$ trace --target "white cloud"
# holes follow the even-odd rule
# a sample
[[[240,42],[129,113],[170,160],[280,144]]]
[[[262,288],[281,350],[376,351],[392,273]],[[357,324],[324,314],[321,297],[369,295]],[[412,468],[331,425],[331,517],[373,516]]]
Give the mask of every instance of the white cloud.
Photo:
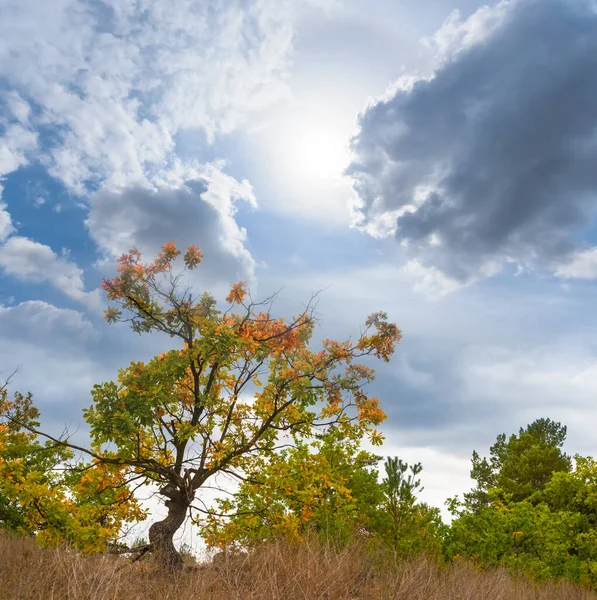
[[[10,214],[6,209],[7,205],[0,200],[0,242],[4,241],[7,237],[15,231]],[[2,191],[2,186],[0,186],[0,196]]]
[[[589,354],[581,354],[578,349],[552,346],[542,346],[526,348],[521,350],[505,347],[470,347],[462,357],[462,369],[471,397],[475,396],[483,388],[485,397],[490,397],[511,408],[523,403],[535,410],[538,404],[550,409],[584,407],[588,401],[592,402],[596,381],[597,359]],[[563,398],[568,399],[565,408],[562,402]]]
[[[497,28],[503,23],[512,7],[512,0],[500,0],[497,4],[490,6],[482,6],[464,21],[459,10],[453,10],[449,16],[438,30],[432,36],[424,38],[422,42],[434,52],[437,62],[441,63],[454,59],[456,55],[488,39]]]
[[[295,9],[303,0],[260,0],[250,3],[238,0],[213,5],[202,0],[159,0],[149,3],[106,1],[88,4],[77,0],[57,0],[49,4],[41,0],[0,0],[4,17],[0,22],[0,76],[22,95],[12,95],[15,118],[54,128],[52,145],[45,159],[52,174],[62,180],[73,191],[82,195],[86,181],[107,181],[120,185],[138,184],[151,180],[156,168],[166,165],[173,155],[175,134],[182,130],[202,129],[209,138],[220,132],[229,132],[244,123],[249,115],[259,113],[289,94],[286,79],[294,33],[293,22]],[[26,108],[29,101],[38,108],[33,112]]]
[[[555,271],[556,276],[569,279],[587,279],[591,280],[597,278],[597,248],[593,247],[573,254],[567,261],[556,266]]]
[[[531,346],[521,348],[498,346],[471,346],[460,356],[459,365],[460,377],[464,385],[462,393],[467,400],[462,407],[464,411],[473,411],[479,415],[483,412],[478,405],[481,398],[496,428],[503,427],[505,423],[518,423],[522,426],[537,418],[548,417],[560,421],[569,426],[570,438],[574,452],[593,452],[592,432],[597,413],[594,397],[597,380],[597,359],[588,346],[576,344],[560,343]]]
[[[28,102],[22,98],[20,94],[14,91],[12,91],[5,94],[4,97],[7,107],[15,120],[23,126],[29,126],[29,117],[31,112],[31,108]]]
[[[407,262],[405,266],[401,269],[401,273],[411,277],[414,281],[414,290],[424,295],[430,299],[436,299],[471,285],[483,277],[490,277],[497,274],[501,271],[501,266],[495,262],[489,262],[484,265],[478,277],[472,278],[465,282],[460,281],[447,275],[437,268],[432,266],[427,266],[415,259]],[[434,245],[440,245],[437,241]]]
[[[0,306],[0,324],[3,340],[13,343],[17,340],[29,343],[50,344],[61,345],[61,341],[65,340],[68,347],[78,346],[97,339],[97,333],[92,325],[80,312],[70,309],[63,309],[42,301],[26,301],[14,306]]]
[[[17,123],[13,123],[4,126],[4,130],[0,138],[0,177],[1,177],[28,163],[28,155],[37,148],[37,134]]]
[[[15,276],[23,280],[37,282],[48,282],[72,299],[86,304],[93,308],[99,308],[100,300],[98,292],[86,292],[84,288],[83,271],[66,256],[59,256],[48,246],[20,236],[13,236],[8,239],[4,245],[0,247],[0,265],[7,274]]]
[[[463,284],[449,277],[433,266],[429,267],[422,264],[417,260],[411,260],[401,269],[404,274],[414,279],[414,290],[423,294],[431,299],[436,299],[442,296],[460,289],[464,287]]]
[[[15,231],[6,203],[1,200],[3,188],[1,184],[4,176],[28,163],[30,154],[37,149],[38,138],[37,134],[28,128],[29,106],[17,93],[7,93],[0,97],[0,228],[0,243]],[[13,119],[8,119],[9,114]]]

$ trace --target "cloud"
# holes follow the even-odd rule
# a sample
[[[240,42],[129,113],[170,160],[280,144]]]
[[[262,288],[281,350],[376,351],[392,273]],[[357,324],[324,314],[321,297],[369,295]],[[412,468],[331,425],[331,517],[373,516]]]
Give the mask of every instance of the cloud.
[[[43,160],[54,176],[77,194],[85,194],[87,185],[107,180],[118,185],[144,184],[173,158],[176,134],[183,130],[203,130],[209,139],[220,132],[227,133],[289,94],[286,77],[294,33],[293,22],[294,10],[303,0],[262,0],[250,3],[240,0],[214,4],[200,0],[156,0],[150,3],[103,1],[57,0],[50,6],[42,0],[0,0],[3,16],[0,25],[0,85],[12,90],[10,98],[14,121],[28,122],[45,131]]]
[[[275,310],[289,315],[314,290],[324,290],[318,297],[318,313],[322,326],[316,329],[313,342],[317,346],[319,336],[336,339],[359,335],[358,325],[374,310],[385,310],[403,331],[403,338],[389,364],[371,363],[377,376],[367,391],[380,398],[388,417],[382,428],[390,445],[425,447],[467,458],[474,449],[485,450],[500,432],[512,432],[539,417],[555,418],[570,426],[570,450],[589,453],[593,438],[589,427],[597,416],[594,395],[597,361],[595,353],[596,325],[584,317],[596,301],[591,286],[579,297],[567,293],[558,282],[548,278],[513,287],[505,280],[496,280],[490,287],[470,286],[431,304],[414,292],[404,268],[372,258],[369,264],[330,269],[323,266],[316,270],[297,274],[289,281],[284,268],[275,273],[270,270],[260,279],[260,287],[274,290],[286,284]]]
[[[56,348],[60,347],[73,348],[94,341],[98,336],[93,326],[80,312],[70,309],[62,309],[42,301],[26,301],[14,306],[0,306],[0,327],[4,341],[13,343],[17,341],[41,345],[50,344]]]
[[[29,128],[29,117],[30,109],[29,105],[19,94],[14,91],[2,93],[0,88],[0,178],[28,163],[28,156],[38,148],[38,135]]]
[[[7,123],[0,116],[0,183],[5,175],[28,163],[28,155],[37,148],[37,134],[24,127],[18,123]],[[1,199],[3,188],[0,184],[0,243],[6,239],[15,230],[6,204]],[[3,109],[1,101],[0,103],[0,110]],[[14,111],[19,115],[18,109]]]
[[[105,361],[100,362],[91,355],[100,337],[90,322],[78,311],[59,308],[42,301],[27,301],[14,306],[0,306],[0,369],[5,375],[20,367],[11,384],[10,389],[34,393],[34,401],[41,410],[44,430],[60,435],[66,423],[72,423],[75,430],[83,419],[79,409],[91,403],[90,392],[93,385],[106,375]]]
[[[131,187],[120,190],[101,189],[91,199],[89,216],[87,222],[90,234],[102,251],[111,259],[135,246],[151,256],[168,240],[172,240],[181,248],[194,244],[200,245],[204,254],[201,275],[213,282],[231,282],[253,278],[254,260],[245,247],[246,231],[238,226],[234,218],[237,201],[244,200],[255,206],[255,200],[252,189],[246,181],[240,182],[222,172],[213,165],[191,172],[184,172],[184,181],[176,177],[155,187]]]
[[[49,433],[60,434],[66,425],[76,434],[74,440],[87,445],[87,428],[80,409],[90,406],[92,400],[90,392],[94,384],[117,379],[118,369],[129,363],[131,359],[145,361],[173,346],[169,336],[137,336],[125,323],[110,327],[101,320],[96,323],[91,321],[80,311],[58,307],[43,301],[27,301],[11,306],[0,306],[0,379],[20,367],[10,387],[14,390],[33,392],[35,404],[41,408],[43,429]]]
[[[352,143],[354,158],[348,170],[358,197],[358,225],[374,235],[394,235],[416,267],[462,285],[497,272],[502,264],[512,261],[520,266],[556,269],[580,250],[575,240],[593,220],[597,206],[597,64],[597,14],[589,1],[546,0],[503,0],[493,7],[485,7],[463,22],[455,12],[430,42],[438,54],[438,66],[433,76],[408,86],[396,86],[389,95],[370,105],[360,118],[360,128]]]
[[[112,256],[136,243],[142,246],[153,234],[181,238],[213,247],[215,263],[250,278],[254,262],[244,245],[245,231],[235,223],[235,203],[241,197],[255,203],[250,185],[225,175],[223,165],[194,165],[207,162],[208,144],[219,134],[230,133],[290,94],[287,78],[294,35],[295,11],[308,0],[232,0],[215,4],[198,0],[156,0],[148,4],[107,0],[55,0],[51,8],[41,0],[0,0],[0,115],[0,177],[36,159],[73,194],[93,203],[89,217],[90,229],[103,253]],[[39,259],[50,261],[67,280],[59,284],[73,298],[85,294],[76,266],[54,258],[50,249],[42,253],[32,240]],[[188,179],[198,179],[198,171],[207,187],[202,200],[191,206]],[[181,133],[203,145],[191,162],[178,145]],[[0,242],[14,232],[7,206],[0,203]],[[140,216],[141,226],[131,224],[128,216],[140,214],[151,205],[154,215],[164,219],[163,227],[148,225],[151,215]],[[26,277],[40,279],[44,275],[29,263]],[[129,208],[114,206],[130,197],[134,200]],[[310,0],[324,8],[330,3],[324,0]],[[19,243],[15,240],[3,251],[4,255]],[[151,198],[143,209],[140,198]],[[194,233],[184,227],[194,222]],[[109,205],[113,215],[101,211]],[[125,239],[129,231],[137,237]],[[167,205],[158,206],[163,197]]]
[[[507,345],[492,345],[472,343],[464,339],[456,339],[449,348],[437,348],[441,343],[440,338],[425,338],[411,328],[410,335],[398,350],[392,368],[378,367],[375,388],[389,417],[383,428],[390,442],[398,439],[402,445],[425,446],[468,457],[473,449],[485,449],[498,433],[514,431],[540,417],[556,419],[570,426],[571,436],[576,451],[591,452],[592,439],[590,425],[597,416],[594,400],[594,391],[597,378],[597,360],[590,345],[577,342],[521,344],[517,348],[512,338]],[[465,324],[467,320],[461,317],[460,323]],[[487,326],[486,333],[490,333],[492,328]]]
[[[84,303],[93,308],[99,308],[100,300],[97,291],[86,293],[83,278],[83,271],[65,255],[59,256],[48,246],[20,236],[13,236],[8,239],[4,245],[0,247],[0,265],[7,274],[15,276],[22,280],[36,282],[48,282],[72,299]]]
[[[5,239],[15,231],[10,214],[7,210],[7,205],[0,200],[0,242],[4,241]],[[2,186],[0,186],[0,195],[2,191]]]
[[[450,276],[441,270],[433,266],[427,266],[416,259],[411,259],[400,269],[400,273],[409,277],[413,280],[413,287],[414,291],[421,293],[431,300],[436,300],[448,294],[456,291],[473,284],[483,278],[493,276],[501,271],[501,265],[494,261],[488,261],[481,267],[478,274],[465,281],[458,280],[457,278]]]
[[[428,267],[420,263],[418,260],[414,259],[407,262],[401,271],[406,275],[414,278],[414,289],[430,298],[437,298],[449,293],[453,292],[463,287],[460,282],[447,276],[442,272],[433,266]]]
[[[568,257],[566,261],[556,266],[555,273],[558,277],[573,279],[597,279],[597,248],[592,247],[586,250],[579,251],[572,254]]]
[[[27,155],[34,151],[37,147],[37,134],[24,127],[17,123],[8,124],[3,127],[0,120],[0,129],[3,130],[0,137],[0,177],[13,171],[28,163]]]
[[[597,360],[590,345],[565,343],[560,340],[558,344],[549,343],[542,345],[519,348],[498,346],[470,347],[460,355],[458,369],[462,387],[462,409],[470,415],[467,420],[475,423],[476,428],[496,431],[499,427],[504,431],[516,429],[516,420],[521,426],[541,417],[548,417],[560,421],[569,426],[571,442],[576,452],[592,452],[591,425],[597,415],[594,399],[594,391],[597,380]]]
[[[0,243],[15,231],[7,205],[1,199],[3,188],[1,184],[4,176],[27,164],[30,156],[38,148],[38,135],[29,128],[29,104],[17,93],[13,91],[0,94]]]

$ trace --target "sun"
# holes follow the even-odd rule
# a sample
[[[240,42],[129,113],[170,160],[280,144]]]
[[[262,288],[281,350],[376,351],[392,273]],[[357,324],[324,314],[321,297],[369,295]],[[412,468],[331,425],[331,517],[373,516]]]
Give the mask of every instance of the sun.
[[[286,161],[296,177],[320,184],[333,183],[343,176],[342,174],[348,163],[348,157],[347,142],[336,132],[325,128],[323,123],[310,128],[300,129],[285,143],[284,151],[287,155]]]
[[[300,105],[293,110],[283,111],[275,118],[271,118],[258,139],[255,148],[257,156],[261,157],[262,175],[271,193],[262,197],[266,203],[277,211],[305,218],[325,219],[327,224],[338,223],[345,224],[350,221],[349,207],[353,192],[350,179],[343,174],[350,163],[351,155],[349,147],[350,138],[355,133],[354,117],[348,119],[341,111],[325,110],[318,106],[311,111]]]
[[[343,177],[343,173],[350,161],[348,145],[352,130],[331,114],[317,111],[310,112],[297,110],[285,115],[285,119],[280,119],[269,129],[267,143],[269,147],[270,165],[280,172],[284,179],[304,188],[323,187],[334,184]]]

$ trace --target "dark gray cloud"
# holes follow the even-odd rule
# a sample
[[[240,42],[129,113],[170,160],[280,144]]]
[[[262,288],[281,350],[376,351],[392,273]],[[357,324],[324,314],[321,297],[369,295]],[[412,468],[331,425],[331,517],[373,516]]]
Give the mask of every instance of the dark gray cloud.
[[[489,266],[509,260],[525,265],[554,266],[571,259],[577,248],[572,237],[593,220],[597,199],[597,13],[585,0],[514,0],[481,10],[464,23],[452,17],[434,38],[445,54],[432,79],[419,81],[370,106],[360,117],[360,130],[352,142],[355,157],[348,170],[361,203],[361,224],[373,231],[389,221],[395,225],[395,236],[425,267],[433,267],[463,283],[490,271]]]
[[[91,236],[108,256],[115,257],[133,247],[137,247],[148,256],[153,256],[166,241],[173,240],[181,249],[192,244],[199,245],[205,255],[200,271],[201,278],[212,283],[227,283],[252,278],[254,262],[250,254],[244,247],[245,231],[237,225],[234,219],[234,202],[239,199],[244,185],[219,172],[220,180],[207,183],[200,180],[192,181],[175,188],[150,189],[139,187],[131,187],[119,192],[102,190],[93,197],[87,223]],[[251,193],[250,188],[246,188],[244,192]]]

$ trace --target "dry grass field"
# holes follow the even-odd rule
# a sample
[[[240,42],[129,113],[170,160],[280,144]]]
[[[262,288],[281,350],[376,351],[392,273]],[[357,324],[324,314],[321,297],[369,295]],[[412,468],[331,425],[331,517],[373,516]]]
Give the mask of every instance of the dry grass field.
[[[31,541],[0,536],[0,597],[4,600],[333,600],[382,600],[597,600],[597,595],[569,584],[536,584],[524,579],[514,579],[501,570],[480,572],[464,564],[456,564],[441,567],[428,560],[421,558],[402,564],[396,569],[380,569],[372,558],[356,546],[338,551],[315,542],[306,542],[300,545],[270,544],[247,556],[219,556],[219,560],[204,564],[188,566],[184,572],[173,576],[157,569],[149,559],[134,563],[122,557],[104,556],[83,557],[67,550],[41,550]]]

